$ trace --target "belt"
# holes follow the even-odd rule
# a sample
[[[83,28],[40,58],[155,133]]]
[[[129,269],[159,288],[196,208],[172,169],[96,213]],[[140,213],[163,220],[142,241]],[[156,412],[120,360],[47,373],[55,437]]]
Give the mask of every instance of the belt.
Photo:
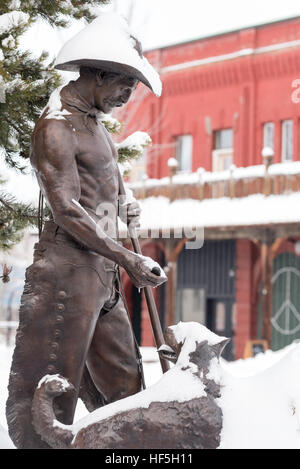
[[[79,243],[70,235],[58,225],[53,221],[46,221],[42,232],[40,237],[40,241],[61,242],[62,244],[66,244],[77,249],[86,251],[90,251],[89,249]]]

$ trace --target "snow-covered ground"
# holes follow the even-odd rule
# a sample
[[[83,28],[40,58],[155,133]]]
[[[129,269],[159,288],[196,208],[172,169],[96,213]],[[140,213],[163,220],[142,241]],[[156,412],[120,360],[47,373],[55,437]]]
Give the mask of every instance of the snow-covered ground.
[[[223,413],[223,424],[220,449],[300,449],[300,377],[299,373],[300,359],[300,344],[296,343],[277,353],[270,352],[251,360],[240,361],[231,365],[227,365],[223,368],[222,379],[223,388],[221,397],[218,401]]]
[[[300,385],[299,371],[300,361],[300,345],[295,343],[277,352],[268,351],[255,357],[229,363],[221,358],[222,380],[224,386],[219,404],[222,408],[224,417],[224,424],[221,437],[221,448],[274,448],[295,448],[300,449],[300,420],[298,416],[298,406],[300,409],[300,398],[298,403],[297,390]],[[7,348],[4,344],[0,344],[0,448],[9,448],[13,446],[7,435],[7,428],[5,416],[5,404],[7,397],[7,384],[12,352],[12,348]],[[141,348],[143,357],[146,383],[147,387],[157,382],[162,375],[155,347]],[[87,415],[87,411],[80,400],[76,412],[75,421]]]
[[[0,449],[9,448],[13,447],[12,443],[8,437],[6,430],[7,427],[5,415],[5,404],[7,397],[7,385],[10,366],[12,353],[12,348],[8,348],[4,345],[0,343]]]

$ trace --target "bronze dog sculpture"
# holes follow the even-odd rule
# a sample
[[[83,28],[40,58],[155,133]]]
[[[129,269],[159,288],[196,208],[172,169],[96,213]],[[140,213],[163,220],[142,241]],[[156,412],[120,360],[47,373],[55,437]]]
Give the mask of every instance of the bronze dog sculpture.
[[[222,412],[215,399],[220,397],[220,384],[209,376],[211,366],[218,364],[219,356],[229,339],[215,335],[198,323],[180,323],[167,329],[165,335],[167,345],[160,348],[159,353],[176,365],[163,376],[158,383],[139,393],[97,410],[73,425],[64,425],[57,421],[53,409],[53,400],[58,396],[73,389],[73,385],[59,375],[45,376],[40,382],[36,390],[32,406],[33,424],[36,431],[51,448],[98,449],[140,449],[159,448],[169,449],[188,448],[211,449],[219,447],[222,424]]]

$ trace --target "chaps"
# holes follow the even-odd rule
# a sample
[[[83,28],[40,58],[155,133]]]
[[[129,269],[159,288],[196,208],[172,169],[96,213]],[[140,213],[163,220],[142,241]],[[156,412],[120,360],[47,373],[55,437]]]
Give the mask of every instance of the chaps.
[[[75,386],[75,391],[69,392],[55,400],[55,413],[58,420],[66,424],[72,424],[78,396],[83,399],[89,411],[106,404],[140,391],[141,387],[141,380],[130,322],[116,287],[116,266],[113,262],[82,247],[53,222],[46,222],[40,241],[35,246],[33,263],[26,271],[25,284],[20,306],[19,323],[8,388],[9,392],[6,409],[7,421],[11,438],[17,448],[49,448],[35,432],[32,423],[31,409],[33,394],[40,379],[47,374],[62,374]]]

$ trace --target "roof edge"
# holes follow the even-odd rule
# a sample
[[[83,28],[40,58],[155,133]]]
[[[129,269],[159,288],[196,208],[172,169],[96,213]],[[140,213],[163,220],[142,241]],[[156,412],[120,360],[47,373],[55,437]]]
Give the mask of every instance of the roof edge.
[[[218,33],[213,34],[206,36],[201,36],[194,39],[191,39],[180,42],[174,43],[159,47],[156,47],[148,49],[144,49],[143,53],[145,54],[148,53],[159,50],[163,50],[184,45],[190,44],[195,42],[202,41],[209,39],[217,38],[218,37],[227,35],[254,28],[257,29],[267,26],[271,26],[275,24],[292,21],[298,19],[300,20],[300,15],[276,20],[270,21],[263,23],[258,23],[243,27]]]

